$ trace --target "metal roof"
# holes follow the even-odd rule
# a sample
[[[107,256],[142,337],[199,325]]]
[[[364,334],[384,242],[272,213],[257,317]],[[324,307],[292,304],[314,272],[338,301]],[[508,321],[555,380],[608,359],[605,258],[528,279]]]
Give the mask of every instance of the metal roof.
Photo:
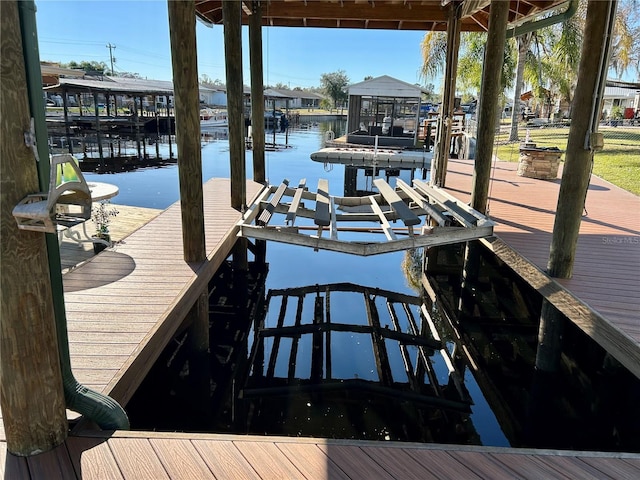
[[[381,96],[403,98],[420,98],[422,93],[428,93],[428,91],[416,85],[413,85],[386,75],[385,75],[350,85],[348,90],[350,96],[364,96],[379,97]]]
[[[438,31],[446,30],[449,9],[448,5],[453,0],[263,0],[262,17],[264,26],[370,29]],[[569,0],[510,0],[509,25],[514,26],[565,3]],[[490,0],[462,0],[461,31],[488,31],[488,25]],[[196,0],[196,15],[205,23],[216,25],[222,24],[222,0]],[[242,1],[242,23],[247,24],[251,11],[252,1]]]
[[[173,95],[173,83],[169,81],[138,79],[119,77],[112,77],[104,76],[102,80],[84,79],[60,78],[58,85],[47,87],[44,89],[52,91],[61,91],[65,89],[70,92],[90,92],[132,94],[151,94]]]

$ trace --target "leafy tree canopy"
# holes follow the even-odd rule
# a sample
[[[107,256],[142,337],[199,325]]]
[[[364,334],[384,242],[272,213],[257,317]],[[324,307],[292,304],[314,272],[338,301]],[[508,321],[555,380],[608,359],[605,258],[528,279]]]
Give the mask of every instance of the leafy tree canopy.
[[[65,64],[61,64],[61,67],[66,68],[76,69],[80,69],[88,73],[92,73],[105,74],[108,70],[107,64],[105,62],[89,61],[81,61],[79,62],[75,61],[71,61]]]
[[[201,74],[199,77],[199,83],[206,86],[214,86],[218,87],[226,85],[224,83],[224,82],[217,78],[216,79],[212,79],[211,77],[206,74]]]
[[[320,80],[323,91],[326,95],[332,99],[334,105],[337,109],[338,103],[347,102],[348,96],[346,88],[350,81],[344,70],[340,70],[332,73],[326,73],[322,74]]]

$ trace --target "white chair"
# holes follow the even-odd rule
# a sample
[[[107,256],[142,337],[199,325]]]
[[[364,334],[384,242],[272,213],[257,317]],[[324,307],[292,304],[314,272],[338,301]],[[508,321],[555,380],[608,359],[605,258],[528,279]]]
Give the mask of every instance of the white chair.
[[[53,233],[58,233],[72,226],[86,222],[91,216],[92,201],[90,190],[75,158],[71,154],[52,155],[51,163],[49,191],[28,195],[19,204],[15,206],[12,213],[16,220],[19,229]]]

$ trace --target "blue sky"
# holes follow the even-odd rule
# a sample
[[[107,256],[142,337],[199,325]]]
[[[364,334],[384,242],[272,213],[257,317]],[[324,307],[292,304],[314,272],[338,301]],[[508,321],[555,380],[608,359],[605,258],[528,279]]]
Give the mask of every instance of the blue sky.
[[[85,0],[81,1],[49,0],[36,0],[38,36],[41,60],[67,63],[72,60],[102,61],[109,65],[109,43],[116,46],[113,54],[116,59],[115,70],[133,72],[150,79],[168,80],[172,78],[168,20],[166,0],[124,1]],[[375,77],[386,74],[410,83],[425,83],[418,74],[421,64],[420,42],[425,32],[413,32],[366,30],[264,27],[263,33],[264,67],[265,84],[274,85],[279,82],[287,85],[305,87],[319,86],[321,74],[343,70],[354,84],[369,75]],[[198,73],[224,81],[223,26],[208,27],[197,21]],[[248,48],[247,44],[248,30],[243,27],[244,83],[249,84]]]

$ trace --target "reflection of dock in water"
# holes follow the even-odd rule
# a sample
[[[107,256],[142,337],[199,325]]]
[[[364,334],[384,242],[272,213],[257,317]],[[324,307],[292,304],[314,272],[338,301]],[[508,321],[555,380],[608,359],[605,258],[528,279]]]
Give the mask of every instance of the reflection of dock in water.
[[[268,291],[267,310],[278,310],[276,325],[270,328],[263,319],[257,319],[250,359],[245,378],[239,380],[239,401],[236,411],[240,411],[248,431],[263,431],[263,425],[285,429],[292,435],[341,437],[347,432],[362,432],[368,438],[450,442],[464,437],[466,443],[478,443],[477,435],[469,420],[471,399],[457,370],[453,355],[442,342],[433,322],[419,297],[347,283],[338,283]]]

